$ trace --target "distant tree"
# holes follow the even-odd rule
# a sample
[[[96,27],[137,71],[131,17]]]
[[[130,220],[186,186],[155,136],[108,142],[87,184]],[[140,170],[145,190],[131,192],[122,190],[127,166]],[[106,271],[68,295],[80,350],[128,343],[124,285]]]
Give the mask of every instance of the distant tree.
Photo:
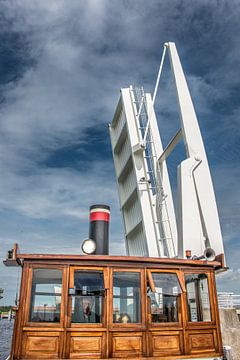
[[[12,309],[12,306],[0,306],[0,313],[5,312],[7,312]]]

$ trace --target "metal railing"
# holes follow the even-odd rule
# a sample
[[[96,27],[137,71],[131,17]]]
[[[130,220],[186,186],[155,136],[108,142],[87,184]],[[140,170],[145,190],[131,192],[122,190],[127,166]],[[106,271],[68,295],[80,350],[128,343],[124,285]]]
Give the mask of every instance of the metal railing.
[[[218,302],[219,308],[240,308],[240,295],[236,294],[235,294],[232,292],[218,292]]]

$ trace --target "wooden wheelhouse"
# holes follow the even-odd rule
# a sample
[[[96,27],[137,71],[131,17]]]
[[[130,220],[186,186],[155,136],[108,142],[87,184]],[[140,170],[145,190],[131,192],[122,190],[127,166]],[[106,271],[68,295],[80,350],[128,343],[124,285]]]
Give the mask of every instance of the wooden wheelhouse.
[[[142,359],[148,358],[161,359],[215,358],[222,355],[222,347],[215,281],[215,271],[222,267],[219,261],[211,261],[121,256],[90,255],[58,255],[16,254],[13,261],[17,261],[22,267],[22,274],[20,300],[14,329],[11,359],[125,359],[129,358]]]

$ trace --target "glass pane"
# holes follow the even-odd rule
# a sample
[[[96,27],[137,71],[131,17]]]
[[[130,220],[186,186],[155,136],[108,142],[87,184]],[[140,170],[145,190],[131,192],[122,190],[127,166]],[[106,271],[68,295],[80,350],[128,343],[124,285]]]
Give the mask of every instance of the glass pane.
[[[150,288],[148,290],[148,295],[151,301],[151,314],[152,322],[156,323],[165,322],[178,322],[178,303],[180,299],[181,288],[176,274],[160,273],[152,273],[152,277],[154,282],[156,292],[152,292]]]
[[[104,292],[104,277],[102,272],[97,272],[75,271],[74,276],[74,284],[76,292],[76,296],[72,296],[72,323],[101,323],[102,321],[103,306]]]
[[[211,321],[211,317],[209,297],[207,274],[192,274],[188,275],[185,275],[187,294],[188,316],[190,322],[207,321]]]
[[[113,323],[137,323],[141,322],[141,318],[140,293],[140,273],[128,272],[115,272],[113,276]]]
[[[35,295],[34,298],[34,303],[31,314],[31,317],[30,321],[35,322],[59,322],[60,320],[60,314],[61,296],[57,296]]]
[[[32,291],[31,296],[30,317],[30,321],[35,322],[59,322],[60,320],[61,297],[62,285],[62,271],[53,269],[33,269]]]

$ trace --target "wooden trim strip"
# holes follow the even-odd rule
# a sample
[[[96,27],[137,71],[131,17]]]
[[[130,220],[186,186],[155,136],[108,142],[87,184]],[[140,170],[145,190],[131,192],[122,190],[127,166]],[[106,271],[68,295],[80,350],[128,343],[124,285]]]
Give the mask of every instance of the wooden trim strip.
[[[178,277],[179,282],[183,293],[186,293],[186,289],[184,276],[182,271],[177,270],[176,272]]]
[[[151,291],[155,293],[156,291],[154,281],[152,277],[152,274],[150,270],[147,270],[147,276],[151,290]]]

